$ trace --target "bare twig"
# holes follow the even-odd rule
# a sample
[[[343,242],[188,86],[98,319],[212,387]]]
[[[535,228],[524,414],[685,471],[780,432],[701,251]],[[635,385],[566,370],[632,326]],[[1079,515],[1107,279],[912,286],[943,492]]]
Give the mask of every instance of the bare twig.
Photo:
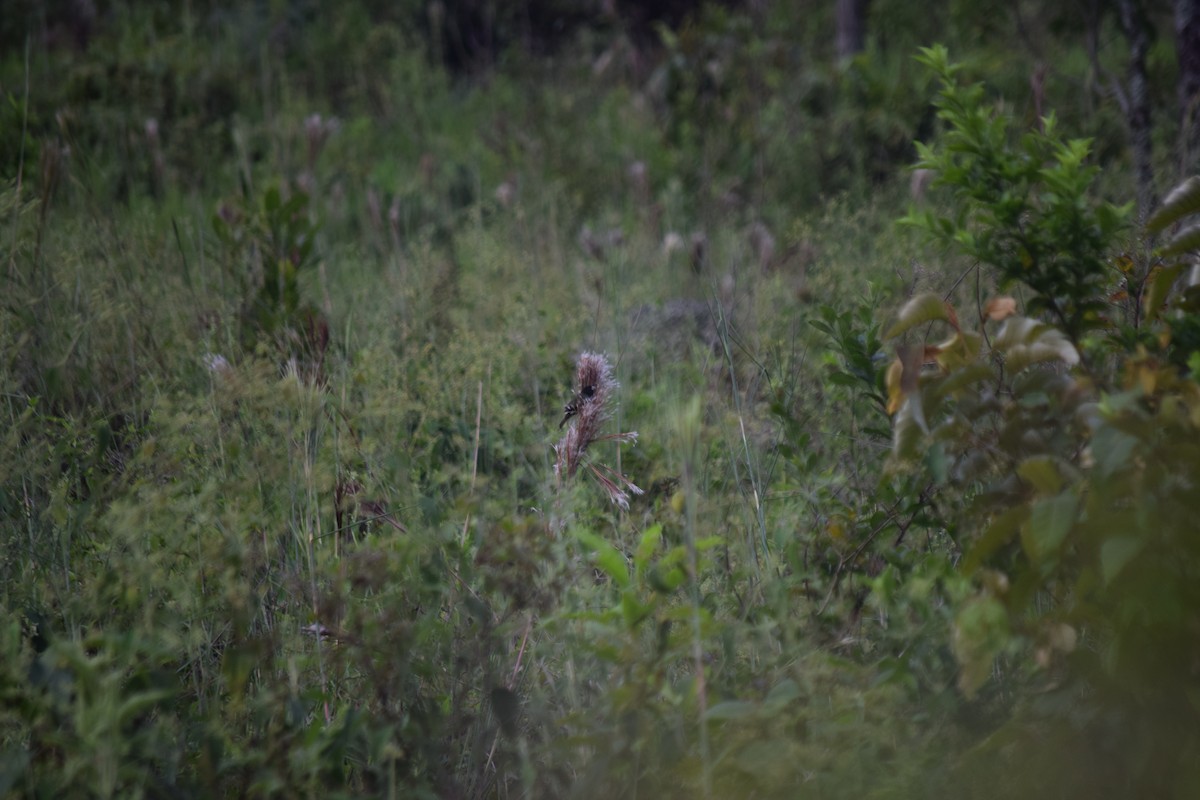
[[[889,510],[887,518],[881,522],[851,554],[841,559],[835,571],[833,582],[816,614],[819,617],[824,612],[840,584],[841,579],[847,565],[855,561],[858,557],[896,518],[896,509],[904,498],[899,498]]]

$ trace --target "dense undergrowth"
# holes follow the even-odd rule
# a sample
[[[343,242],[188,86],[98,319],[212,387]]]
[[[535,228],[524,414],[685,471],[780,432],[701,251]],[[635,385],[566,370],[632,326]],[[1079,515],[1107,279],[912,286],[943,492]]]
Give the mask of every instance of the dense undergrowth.
[[[1018,34],[968,4],[946,3],[944,25],[905,4],[875,1],[876,42],[853,62],[832,66],[828,8],[708,9],[648,44],[616,21],[577,30],[551,54],[500,48],[484,67],[467,71],[422,5],[272,3],[227,9],[113,4],[83,32],[29,13],[25,30],[6,19],[0,91],[0,228],[3,238],[0,493],[0,792],[16,796],[859,797],[1192,796],[1200,784],[1195,515],[1200,458],[1200,356],[1190,228],[1200,190],[1185,183],[1145,225],[1132,217],[1122,121],[1110,104],[1076,97],[1087,56],[1057,18],[1018,25],[1033,51],[1061,53],[1034,104],[1027,69],[1008,56]],[[597,401],[607,427],[585,445],[593,470],[556,469],[556,443],[588,414],[563,421],[563,404]],[[614,373],[604,392],[575,380],[581,352],[605,353]],[[1168,45],[1151,52],[1156,102],[1167,103]],[[620,475],[645,492],[609,501]],[[913,161],[933,185],[909,190]]]

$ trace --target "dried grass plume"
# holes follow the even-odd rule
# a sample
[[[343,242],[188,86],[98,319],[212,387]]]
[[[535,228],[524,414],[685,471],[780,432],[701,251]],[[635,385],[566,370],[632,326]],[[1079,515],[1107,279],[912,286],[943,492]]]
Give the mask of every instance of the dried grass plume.
[[[644,492],[628,478],[616,470],[591,458],[588,452],[592,445],[600,441],[636,442],[637,432],[630,432],[601,435],[602,428],[611,417],[611,406],[620,383],[613,377],[611,365],[603,355],[584,352],[578,358],[573,399],[564,408],[564,416],[560,425],[569,423],[566,432],[554,448],[556,453],[555,475],[559,482],[573,478],[581,467],[591,473],[613,502],[628,511],[630,494],[640,495]]]

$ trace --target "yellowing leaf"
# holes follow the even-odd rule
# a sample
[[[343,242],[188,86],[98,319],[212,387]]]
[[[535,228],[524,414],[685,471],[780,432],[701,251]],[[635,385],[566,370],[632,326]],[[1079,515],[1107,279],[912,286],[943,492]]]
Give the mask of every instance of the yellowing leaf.
[[[1142,364],[1137,367],[1136,374],[1137,380],[1144,394],[1148,396],[1153,395],[1157,386],[1158,372],[1153,366],[1146,364]]]
[[[888,393],[888,413],[894,415],[900,408],[905,398],[918,390],[920,381],[920,372],[923,356],[928,348],[919,348],[914,346],[898,345],[896,349],[897,357],[890,366],[885,376],[885,383]]]
[[[1059,652],[1068,654],[1074,651],[1076,647],[1078,639],[1077,631],[1070,625],[1063,623],[1058,623],[1050,627],[1047,636],[1050,646]]]
[[[991,321],[1000,321],[1016,314],[1017,310],[1017,303],[1014,298],[1006,296],[990,298],[984,306],[984,313]]]
[[[932,348],[926,348],[926,355],[932,354],[941,368],[949,372],[959,369],[975,361],[982,348],[982,336],[976,333],[968,331],[959,331],[949,339]]]
[[[1012,317],[1004,322],[994,342],[995,349],[1005,354],[1007,368],[1013,375],[1033,364],[1056,360],[1072,366],[1079,362],[1079,355],[1073,344],[1061,331],[1032,319],[1021,317]]]
[[[903,363],[898,357],[890,364],[886,373],[885,382],[888,398],[887,411],[888,415],[894,415],[901,405],[903,398],[903,392],[901,386],[901,379],[903,372]]]
[[[1013,317],[1005,322],[1000,328],[993,342],[996,349],[1003,351],[1017,345],[1027,343],[1031,337],[1036,336],[1040,329],[1046,326],[1036,320],[1024,317]]]
[[[1026,247],[1023,246],[1019,248],[1018,257],[1023,267],[1027,270],[1033,266],[1033,258],[1029,251]]]
[[[925,418],[920,388],[920,372],[924,348],[915,346],[897,345],[897,359],[901,365],[899,377],[899,407],[894,420],[894,439],[893,450],[897,456],[906,458],[915,455],[915,446],[920,434],[928,433],[928,427]]]
[[[907,395],[894,419],[893,426],[893,454],[899,459],[910,459],[918,456],[917,447],[923,434],[928,434],[928,426],[925,419],[921,393],[915,392]]]
[[[900,377],[901,390],[905,396],[912,394],[918,390],[920,381],[920,373],[924,349],[912,346],[901,345],[896,347],[897,357],[902,366]]]
[[[1052,456],[1040,455],[1025,459],[1017,468],[1017,474],[1040,494],[1045,495],[1056,495],[1062,488],[1063,480]]]
[[[952,308],[937,295],[930,292],[913,297],[899,312],[897,322],[889,329],[884,338],[893,338],[918,325],[933,321],[945,321],[958,328],[957,318]]]

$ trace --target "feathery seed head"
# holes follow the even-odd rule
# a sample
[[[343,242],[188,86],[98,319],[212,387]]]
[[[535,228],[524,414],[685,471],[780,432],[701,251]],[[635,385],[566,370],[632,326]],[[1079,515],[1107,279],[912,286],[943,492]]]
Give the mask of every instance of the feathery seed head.
[[[600,439],[611,439],[619,443],[636,441],[637,432],[619,433],[601,437],[601,427],[611,416],[609,401],[615,394],[619,384],[613,376],[611,365],[603,355],[585,352],[578,358],[573,399],[564,407],[564,415],[560,427],[570,421],[567,431],[555,447],[556,456],[555,473],[559,480],[574,477],[580,465],[585,463],[585,455],[590,445]],[[643,491],[626,477],[603,464],[588,462],[586,466],[614,503],[628,510],[629,493],[641,495]]]

